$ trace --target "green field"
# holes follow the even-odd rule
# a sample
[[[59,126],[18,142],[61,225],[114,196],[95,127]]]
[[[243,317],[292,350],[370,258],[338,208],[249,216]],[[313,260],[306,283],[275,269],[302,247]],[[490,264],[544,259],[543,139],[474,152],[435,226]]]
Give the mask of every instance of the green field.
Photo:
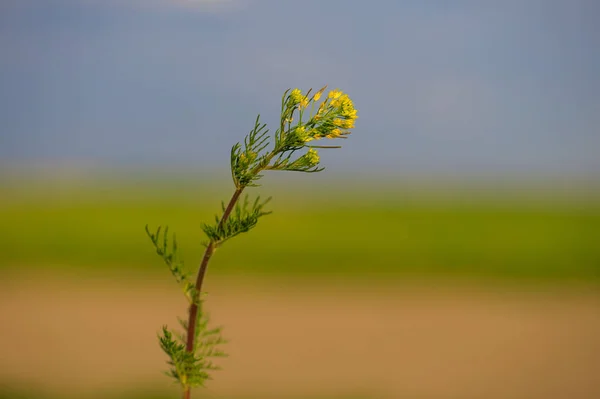
[[[254,231],[226,243],[217,253],[209,273],[277,275],[324,275],[389,277],[410,275],[429,276],[553,279],[600,281],[600,246],[597,238],[600,225],[600,202],[588,195],[571,195],[559,199],[551,193],[525,194],[517,190],[485,195],[475,189],[433,190],[334,189],[321,186],[301,186],[293,191],[288,185],[276,183],[251,192],[275,196],[270,206],[274,213],[262,219]],[[201,258],[203,235],[199,223],[212,220],[221,200],[230,194],[230,188],[220,186],[208,190],[209,185],[112,183],[98,184],[4,184],[0,201],[0,269],[9,270],[36,268],[79,268],[90,270],[164,271],[144,232],[146,222],[152,227],[168,224],[177,234],[187,265],[193,268]]]
[[[178,398],[180,394],[163,395],[152,393],[134,393],[121,396],[105,396],[101,395],[83,396],[87,399],[169,399]],[[14,391],[4,393],[0,391],[0,399],[64,399],[64,396],[36,394],[14,392]],[[274,397],[270,396],[266,398],[264,397],[249,396],[235,397],[236,398],[202,394],[201,390],[199,389],[193,393],[193,397],[199,399],[275,399]],[[372,397],[361,395],[354,395],[352,396],[336,396],[332,397],[314,396],[308,397],[304,396],[300,397],[296,396],[286,396],[285,399],[371,399]],[[70,398],[74,396],[67,396]]]
[[[179,391],[173,388],[170,392],[159,393],[140,390],[129,392],[121,395],[107,394],[102,393],[85,395],[83,397],[87,399],[171,399],[180,397]],[[70,394],[63,396],[34,392],[30,389],[20,390],[4,389],[0,385],[0,399],[61,399],[77,397],[80,398],[83,396]],[[261,397],[253,396],[246,396],[226,397],[213,393],[207,393],[206,389],[199,388],[192,392],[193,397],[199,399],[275,399],[274,396]],[[375,397],[362,395],[324,396],[299,396],[291,394],[286,396],[285,399],[371,399]]]

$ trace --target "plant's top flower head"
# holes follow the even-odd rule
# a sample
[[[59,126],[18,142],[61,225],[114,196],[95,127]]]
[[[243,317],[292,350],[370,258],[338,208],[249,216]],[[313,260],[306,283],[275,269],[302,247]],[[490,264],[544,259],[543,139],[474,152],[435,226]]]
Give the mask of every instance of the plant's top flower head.
[[[280,123],[273,137],[274,141],[272,150],[266,149],[270,145],[267,127],[259,122],[260,115],[256,118],[255,126],[246,137],[243,143],[237,143],[231,150],[231,164],[232,176],[236,187],[241,188],[252,185],[262,177],[261,172],[265,170],[281,170],[313,173],[324,169],[319,166],[320,160],[318,148],[339,148],[339,146],[313,145],[315,140],[345,138],[350,134],[358,115],[353,103],[348,95],[337,89],[325,94],[326,86],[315,92],[311,89],[304,93],[298,88],[286,91],[282,98]],[[306,150],[301,156],[300,150]]]
[[[315,111],[315,103],[321,99],[326,87],[323,87],[310,98],[311,89],[305,94],[298,88],[293,89],[284,98],[282,120],[289,124],[286,133],[295,137],[290,137],[290,141],[296,143],[304,143],[325,138],[331,139],[344,138],[351,133],[349,129],[354,128],[354,122],[358,118],[357,111],[348,95],[337,89],[330,91]],[[298,122],[295,127],[290,126],[295,112],[299,114]],[[312,102],[312,107],[307,121],[304,115],[305,111]]]

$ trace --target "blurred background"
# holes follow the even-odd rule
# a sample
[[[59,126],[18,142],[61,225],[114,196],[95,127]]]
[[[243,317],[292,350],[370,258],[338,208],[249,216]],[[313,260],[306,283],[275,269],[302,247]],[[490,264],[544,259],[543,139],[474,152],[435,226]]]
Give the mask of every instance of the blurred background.
[[[213,258],[206,281],[207,305],[215,324],[224,325],[229,357],[198,397],[227,399],[550,398],[600,398],[600,246],[597,239],[600,226],[600,55],[597,51],[599,4],[591,0],[402,2],[231,0],[2,0],[0,7],[0,398],[175,398],[178,391],[161,372],[167,368],[155,337],[163,323],[175,327],[187,303],[145,235],[144,226],[169,225],[177,234],[188,269],[195,270],[203,252],[201,223],[211,221],[233,189],[228,164],[230,147],[250,131],[257,114],[273,129],[277,122],[281,96],[287,88],[340,88],[352,97],[360,114],[354,132],[340,150],[321,150],[322,174],[268,174],[254,193],[273,197],[270,214],[251,232],[227,243]]]

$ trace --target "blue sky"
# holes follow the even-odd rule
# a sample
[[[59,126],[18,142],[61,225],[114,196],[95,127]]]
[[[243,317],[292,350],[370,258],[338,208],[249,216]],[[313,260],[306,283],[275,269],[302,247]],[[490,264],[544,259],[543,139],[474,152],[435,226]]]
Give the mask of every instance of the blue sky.
[[[593,0],[415,1],[158,0],[3,0],[0,4],[0,165],[40,164],[114,166],[227,167],[229,148],[249,131],[258,112],[269,126],[275,126],[281,94],[289,87],[339,87],[353,97],[360,116],[354,134],[342,143],[345,147],[322,155],[325,166],[370,174],[523,175],[598,176],[600,172],[600,2]]]

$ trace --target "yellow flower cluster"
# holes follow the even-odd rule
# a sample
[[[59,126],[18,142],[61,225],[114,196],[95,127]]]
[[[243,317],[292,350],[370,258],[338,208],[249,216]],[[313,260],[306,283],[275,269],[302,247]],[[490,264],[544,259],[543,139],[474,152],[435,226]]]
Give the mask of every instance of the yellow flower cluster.
[[[303,143],[312,140],[310,136],[309,132],[306,131],[305,126],[301,125],[295,129],[295,134],[298,139],[299,142]]]
[[[336,89],[329,92],[324,100],[319,106],[316,113],[312,114],[308,122],[300,124],[295,128],[294,134],[299,142],[307,142],[324,138],[334,139],[343,137],[351,133],[349,130],[355,127],[354,122],[358,118],[357,112],[352,101],[348,95]],[[301,90],[296,88],[289,93],[288,106],[291,111],[287,120],[291,122],[291,115],[294,109],[299,109],[301,112],[308,107],[309,103],[315,104],[321,97],[326,87],[323,87],[309,99],[308,94],[303,94]]]
[[[335,89],[336,90],[332,90],[328,95],[328,98],[331,99],[339,99],[343,94],[343,92],[339,90]]]
[[[292,104],[292,106],[297,106],[301,109],[307,108],[309,101],[305,95],[301,92],[301,90],[296,88],[291,91],[289,97],[290,95],[290,100]]]
[[[320,158],[317,151],[311,148],[308,151],[304,156],[305,156],[307,161],[312,165],[318,165],[320,161]]]
[[[351,133],[347,130],[355,127],[354,123],[358,117],[357,112],[352,101],[349,96],[338,89],[330,91],[326,100],[322,103],[313,119],[322,126],[314,137],[315,139],[326,138],[333,139],[343,137]]]
[[[332,122],[335,126],[347,129],[354,128],[354,119],[346,119],[335,118]]]

